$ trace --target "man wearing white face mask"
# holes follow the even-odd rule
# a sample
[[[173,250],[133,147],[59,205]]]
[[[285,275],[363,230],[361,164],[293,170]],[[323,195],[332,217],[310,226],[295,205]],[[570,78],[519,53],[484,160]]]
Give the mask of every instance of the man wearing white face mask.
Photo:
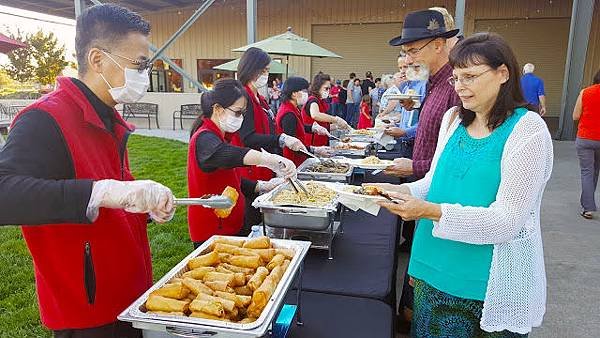
[[[247,106],[247,101],[244,88],[238,80],[224,79],[216,82],[213,90],[203,94],[201,99],[202,113],[192,128],[188,157],[188,185],[190,197],[198,197],[208,194],[219,194],[227,187],[233,187],[239,195],[243,195],[250,200],[254,196],[271,190],[283,183],[284,178],[295,175],[296,167],[291,161],[278,155],[233,145],[227,141],[226,134],[236,133],[240,128],[245,117]],[[251,224],[244,221],[245,213],[245,199],[240,197],[229,215],[221,219],[213,210],[198,206],[189,208],[188,214],[190,235],[196,247],[213,235],[249,235]],[[259,166],[276,173],[278,177],[267,180],[254,180],[241,176],[242,172],[240,169],[245,166]]]
[[[79,78],[59,78],[57,89],[21,111],[15,119],[6,146],[0,154],[0,224],[20,224],[35,265],[36,286],[42,323],[59,337],[141,337],[141,332],[122,322],[117,321],[117,315],[151,286],[153,281],[149,243],[146,231],[148,215],[157,222],[169,221],[173,215],[173,195],[167,187],[152,181],[133,181],[127,157],[126,140],[132,129],[113,108],[119,102],[136,102],[146,90],[148,82],[148,38],[150,27],[139,15],[119,6],[111,4],[90,7],[79,16],[76,25],[76,50],[79,68]]]

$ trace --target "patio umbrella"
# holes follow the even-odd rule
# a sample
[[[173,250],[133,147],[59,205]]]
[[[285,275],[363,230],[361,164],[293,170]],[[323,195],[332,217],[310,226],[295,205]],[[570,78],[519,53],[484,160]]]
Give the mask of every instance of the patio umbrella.
[[[238,62],[239,64],[240,59],[236,59],[229,62],[213,67],[213,69],[226,71],[237,72]],[[273,60],[270,65],[270,73],[277,74],[285,74],[286,72],[286,67],[280,62]]]
[[[243,52],[252,47],[256,47],[261,49],[270,54],[285,55],[288,60],[286,64],[286,78],[289,72],[287,65],[289,64],[289,56],[321,57],[327,57],[342,58],[342,57],[309,41],[309,40],[293,33],[290,26],[285,33],[271,37],[261,41],[238,48],[232,50],[235,52]]]
[[[6,54],[14,50],[19,48],[23,48],[27,46],[25,43],[15,40],[4,35],[0,33],[0,53]]]

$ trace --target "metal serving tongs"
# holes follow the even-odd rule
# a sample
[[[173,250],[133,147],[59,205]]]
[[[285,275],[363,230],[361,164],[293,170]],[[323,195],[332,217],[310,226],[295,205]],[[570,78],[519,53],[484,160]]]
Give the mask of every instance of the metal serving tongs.
[[[233,207],[233,201],[228,197],[220,195],[207,194],[198,198],[174,198],[174,204],[182,206],[203,206],[208,208],[219,209],[227,209]]]
[[[299,150],[297,151],[309,157],[314,158],[320,161],[320,163],[323,163],[324,161],[323,159],[313,154],[308,151],[303,150]]]
[[[311,196],[311,195],[306,188],[302,182],[301,182],[296,178],[289,177],[288,179],[294,190],[299,194],[301,190],[306,196]]]

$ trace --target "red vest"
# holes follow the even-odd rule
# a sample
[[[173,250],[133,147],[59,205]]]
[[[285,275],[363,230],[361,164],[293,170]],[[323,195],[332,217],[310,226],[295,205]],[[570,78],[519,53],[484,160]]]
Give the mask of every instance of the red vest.
[[[271,134],[267,113],[265,110],[271,109],[265,99],[259,94],[255,95],[248,85],[245,87],[249,100],[248,104],[252,104],[253,111],[255,132],[259,134]],[[255,166],[241,168],[240,174],[244,177],[246,177],[252,180],[262,180],[267,181],[274,177],[273,172],[267,168]],[[243,142],[237,133],[231,137],[231,144],[244,147]],[[261,149],[254,149],[259,151]]]
[[[316,121],[311,117],[310,112],[310,104],[315,101],[318,103],[319,109],[320,112],[326,114],[329,108],[329,105],[323,99],[317,98],[314,96],[310,96],[307,101],[302,110],[303,112],[302,117],[304,124],[312,126],[315,121],[320,125],[324,127],[328,130],[330,130],[330,123],[324,122],[320,122]],[[329,139],[327,136],[314,134],[312,133],[306,133],[307,137],[306,142],[311,145],[316,146],[325,146],[329,145]]]
[[[147,215],[129,213],[122,210],[101,208],[98,219],[93,224],[52,224],[21,227],[23,234],[33,259],[41,320],[46,327],[53,330],[98,327],[116,321],[119,314],[152,285],[151,257],[146,228]],[[21,114],[31,109],[40,109],[48,113],[56,122],[63,136],[73,162],[76,179],[113,179],[125,181],[133,180],[129,167],[126,149],[127,136],[132,129],[115,110],[114,134],[108,132],[93,107],[71,79],[63,77],[58,79],[57,89],[24,109]]]
[[[276,118],[276,125],[278,134],[284,133],[282,126],[282,121],[284,116],[288,114],[292,114],[296,119],[296,132],[295,137],[302,141],[308,149],[310,144],[306,142],[306,134],[303,123],[301,117],[301,112],[295,104],[288,100],[282,103],[279,108]],[[297,167],[306,160],[306,156],[300,153],[295,152],[287,148],[283,148],[283,155],[287,158],[294,162]]]
[[[188,213],[189,230],[192,241],[197,242],[204,241],[213,235],[233,235],[238,234],[243,225],[245,205],[245,200],[241,190],[241,177],[239,173],[239,168],[229,169],[218,169],[209,173],[204,172],[199,166],[196,156],[197,137],[204,132],[209,132],[215,134],[225,143],[225,138],[213,121],[209,119],[204,119],[202,125],[191,138],[188,153],[188,186],[189,196],[195,198],[207,194],[221,194],[228,185],[236,189],[240,196],[229,217],[223,219],[216,216],[213,209],[205,208],[201,206],[189,206]]]

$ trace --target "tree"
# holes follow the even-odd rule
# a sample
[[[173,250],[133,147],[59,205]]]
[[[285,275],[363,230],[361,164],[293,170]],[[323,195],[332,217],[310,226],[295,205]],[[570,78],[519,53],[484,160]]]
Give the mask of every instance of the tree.
[[[17,81],[22,82],[26,82],[31,81],[34,77],[34,72],[35,68],[33,64],[33,57],[31,48],[29,47],[17,49],[7,54],[10,61],[9,64],[2,67],[4,69],[8,76]],[[20,41],[24,41],[25,40],[23,32],[17,29],[17,34],[9,33],[10,38]]]
[[[26,82],[30,80],[34,80],[43,85],[54,84],[56,78],[68,64],[65,58],[65,49],[64,45],[60,45],[55,35],[51,32],[47,34],[40,30],[33,34],[28,34],[25,41],[28,46],[27,48],[18,49],[8,54],[11,64],[5,68],[8,74],[14,79],[21,82]],[[19,30],[16,38],[20,39],[23,36]]]

